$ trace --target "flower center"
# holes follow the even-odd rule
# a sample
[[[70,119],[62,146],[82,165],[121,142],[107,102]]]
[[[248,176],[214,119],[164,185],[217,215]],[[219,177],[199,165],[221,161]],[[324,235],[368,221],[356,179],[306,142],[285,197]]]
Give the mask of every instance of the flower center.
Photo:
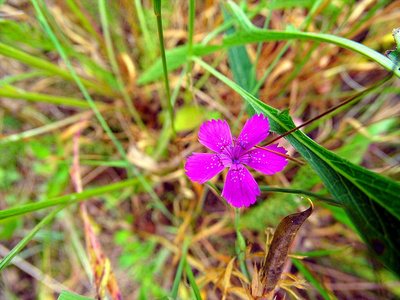
[[[239,159],[234,157],[233,159],[232,157],[232,164],[240,164],[240,160]]]

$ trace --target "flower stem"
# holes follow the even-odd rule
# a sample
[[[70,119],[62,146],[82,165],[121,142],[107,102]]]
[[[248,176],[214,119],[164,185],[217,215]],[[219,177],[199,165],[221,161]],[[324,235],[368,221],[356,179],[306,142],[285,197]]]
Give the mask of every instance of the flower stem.
[[[250,283],[251,279],[247,266],[245,262],[246,243],[240,231],[240,208],[235,207],[236,221],[235,225],[236,229],[237,238],[236,249],[237,258],[240,263],[240,265],[243,274],[249,281]]]

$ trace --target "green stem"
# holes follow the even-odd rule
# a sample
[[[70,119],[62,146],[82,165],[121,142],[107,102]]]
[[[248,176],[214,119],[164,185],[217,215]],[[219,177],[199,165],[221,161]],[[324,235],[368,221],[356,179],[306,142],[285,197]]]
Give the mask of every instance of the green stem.
[[[160,133],[157,140],[157,144],[155,148],[156,149],[152,155],[155,160],[158,160],[161,155],[162,155],[168,144],[170,140],[171,136],[171,130],[170,119],[167,119],[164,123]],[[181,86],[181,84],[185,74],[187,74],[187,70],[188,70],[187,66],[185,66],[182,71],[180,76],[177,82],[171,98],[172,105],[174,105],[178,96]]]
[[[155,57],[154,44],[154,40],[151,36],[148,29],[145,18],[145,16],[141,0],[134,0],[134,2],[139,22],[144,41],[145,46],[147,55],[150,56],[149,59],[154,59]]]
[[[117,63],[111,37],[107,13],[106,4],[105,0],[101,0],[97,3],[99,4],[99,9],[102,27],[106,45],[107,54],[113,71],[116,77],[116,81],[120,92],[128,109],[129,112],[135,121],[142,131],[147,132],[147,129],[135,108],[132,103],[132,101],[127,92],[123,82],[121,73]]]
[[[87,12],[81,3],[77,4],[72,0],[66,0],[67,5],[68,5],[73,13],[74,17],[76,17],[81,23],[85,29],[89,32],[92,37],[95,37],[99,44],[102,44],[103,42],[102,38],[98,31],[93,25],[91,21],[93,21],[93,20]]]
[[[202,299],[198,286],[197,286],[195,278],[191,268],[189,264],[186,261],[185,266],[185,271],[188,279],[193,290],[194,295],[196,300],[200,300]]]
[[[257,48],[256,57],[254,62],[252,66],[251,73],[250,72],[251,77],[250,86],[254,87],[256,83],[256,70],[260,57],[263,44],[263,43],[259,42]],[[271,18],[273,9],[274,9],[275,3],[276,0],[272,0],[268,7],[269,11],[268,15],[265,22],[264,21],[263,29],[267,29]],[[252,94],[257,97],[256,93],[258,92],[259,88],[254,90],[255,93],[253,93],[253,87],[252,90]],[[241,112],[241,114],[244,110],[246,106],[244,106]],[[264,82],[266,77],[265,77],[263,81]]]
[[[27,92],[19,90],[18,91],[13,89],[7,88],[0,88],[0,97],[4,97],[18,99],[23,99],[28,101],[41,102],[51,103],[51,104],[68,106],[86,108],[90,108],[90,104],[88,102],[74,98],[65,97],[53,95],[46,95],[38,93]],[[104,105],[103,103],[98,105]]]
[[[0,79],[0,87],[4,85],[12,84],[12,83],[28,79],[44,76],[48,75],[48,73],[43,71],[31,71],[33,72],[28,72],[15,75],[11,76],[8,76],[4,78]]]
[[[281,58],[294,41],[295,40],[289,40],[281,50],[274,60],[269,66],[265,73],[264,73],[262,77],[257,83],[254,88],[251,92],[252,95],[255,95],[259,90],[272,70],[280,60]],[[316,10],[321,4],[323,0],[319,0],[314,3],[314,4],[307,16],[298,29],[302,29],[303,27],[307,27],[311,21],[311,18],[313,14]]]
[[[164,76],[164,80],[167,98],[167,105],[171,123],[171,126],[173,133],[174,140],[176,138],[176,134],[173,115],[173,110],[171,100],[169,83],[168,74],[167,64],[166,60],[164,40],[163,33],[162,21],[161,10],[161,0],[155,0],[154,3],[154,11],[156,16],[157,22],[157,27],[162,59],[162,63]]]
[[[298,259],[294,258],[291,259],[293,263],[299,271],[309,282],[315,286],[315,287],[320,293],[323,298],[327,300],[332,300],[337,299],[332,293],[328,293],[328,292],[324,286],[320,284],[320,283],[314,276]]]
[[[318,194],[304,190],[296,189],[277,188],[266,186],[259,186],[260,190],[260,191],[273,192],[277,192],[293,194],[302,194],[307,196],[314,197],[330,204],[338,206],[339,204],[335,199]]]
[[[193,45],[194,29],[195,11],[195,0],[190,0],[189,3],[189,15],[188,34],[188,55],[191,56],[193,55]]]
[[[243,275],[247,278],[249,282],[251,281],[251,277],[248,270],[245,260],[246,243],[243,236],[240,231],[240,208],[235,207],[236,222],[235,223],[237,237],[236,250],[237,258],[240,263],[240,265]]]
[[[171,298],[176,299],[177,297],[178,292],[180,284],[183,271],[183,269],[186,259],[187,252],[188,250],[189,240],[187,237],[184,241],[182,251],[181,257],[176,273],[174,281],[173,286],[171,293]]]
[[[188,31],[188,55],[189,57],[193,55],[193,46],[194,30],[195,8],[195,0],[190,0],[189,3],[189,10]],[[192,74],[193,63],[191,60],[187,60],[187,80],[186,91],[185,100],[188,99],[189,103],[193,98],[194,100],[193,86],[193,82],[191,74]],[[197,102],[194,103],[197,105]]]

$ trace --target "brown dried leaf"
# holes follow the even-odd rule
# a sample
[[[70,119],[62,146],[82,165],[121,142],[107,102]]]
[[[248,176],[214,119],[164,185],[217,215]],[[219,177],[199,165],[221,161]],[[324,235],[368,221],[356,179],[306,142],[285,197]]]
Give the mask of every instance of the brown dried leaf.
[[[299,229],[303,223],[311,214],[313,210],[313,205],[310,201],[311,205],[310,208],[300,213],[293,214],[286,217],[281,221],[276,230],[264,265],[262,271],[262,281],[265,281],[264,288],[265,294],[273,291],[280,278],[288,253],[288,251]]]

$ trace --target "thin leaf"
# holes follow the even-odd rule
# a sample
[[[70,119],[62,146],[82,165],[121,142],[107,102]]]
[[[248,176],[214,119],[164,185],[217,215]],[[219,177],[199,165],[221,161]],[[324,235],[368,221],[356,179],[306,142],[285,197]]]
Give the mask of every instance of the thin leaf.
[[[59,212],[67,206],[65,203],[64,205],[60,206],[52,211],[37,224],[19,243],[10,251],[8,255],[6,255],[0,263],[0,271],[2,271],[11,261],[27,244],[36,234],[38,231],[51,222],[58,212]]]
[[[253,27],[253,30],[239,31],[231,35],[225,37],[221,45],[206,46],[199,44],[193,45],[193,54],[196,56],[203,56],[222,49],[228,49],[234,46],[245,45],[245,44],[272,41],[293,40],[295,39],[324,42],[336,45],[345,48],[363,55],[379,64],[389,71],[393,71],[396,76],[400,78],[400,70],[396,69],[394,64],[390,59],[370,48],[364,45],[348,39],[328,34],[320,33],[301,32],[264,30]],[[172,71],[183,65],[187,61],[188,47],[189,46],[185,45],[166,52],[166,58],[168,62],[168,71]],[[139,77],[137,83],[142,85],[154,81],[162,76],[162,64],[161,59],[159,59]]]
[[[297,259],[292,258],[292,261],[293,263],[296,267],[304,276],[309,282],[311,282],[320,293],[323,297],[323,298],[327,300],[330,300],[334,297],[331,297],[325,287],[321,285],[319,281],[313,276],[301,262]],[[337,299],[335,296],[334,299]]]
[[[396,69],[394,64],[387,57],[364,45],[348,39],[327,34],[320,33],[300,32],[275,31],[269,30],[263,30],[255,27],[251,32],[245,31],[239,31],[234,34],[224,38],[223,45],[227,47],[245,44],[273,41],[290,40],[295,39],[315,41],[325,42],[337,45],[343,48],[348,49],[363,55],[379,64],[389,71],[393,71],[396,76],[400,78],[400,71]]]
[[[266,186],[259,186],[260,190],[261,191],[272,192],[276,192],[294,194],[300,194],[316,198],[317,199],[322,200],[327,203],[333,205],[339,205],[339,204],[335,199],[311,192],[307,191],[308,190],[294,189],[278,188]]]
[[[95,300],[92,298],[90,298],[74,294],[66,291],[62,291],[57,300]]]
[[[6,219],[31,212],[58,205],[70,204],[78,202],[78,201],[87,199],[91,197],[114,191],[131,186],[139,183],[139,178],[135,178],[129,180],[121,181],[115,184],[104,186],[81,192],[82,193],[75,193],[63,196],[56,197],[38,202],[3,210],[0,211],[0,220]]]
[[[4,97],[18,99],[23,99],[28,101],[39,102],[43,102],[58,105],[76,107],[86,108],[90,108],[90,105],[85,101],[80,99],[55,95],[47,95],[38,93],[28,92],[6,88],[0,88],[0,97]],[[96,105],[100,107],[105,105],[101,103]]]
[[[189,281],[194,294],[196,300],[201,300],[202,298],[198,287],[196,283],[194,275],[190,266],[186,261],[185,266],[185,270],[187,277]]]
[[[189,241],[190,240],[186,239],[183,244],[182,252],[181,254],[181,258],[176,272],[172,290],[171,293],[171,298],[176,300],[178,292],[180,284],[183,271],[184,265],[186,261],[187,253],[188,249]]]

